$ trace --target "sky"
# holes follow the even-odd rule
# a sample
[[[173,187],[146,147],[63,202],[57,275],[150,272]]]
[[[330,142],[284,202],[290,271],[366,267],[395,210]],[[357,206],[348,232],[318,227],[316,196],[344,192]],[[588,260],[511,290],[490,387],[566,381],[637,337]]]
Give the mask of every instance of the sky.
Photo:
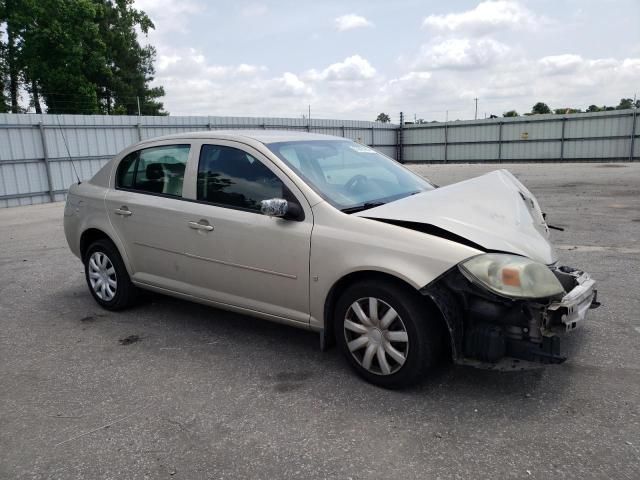
[[[155,23],[156,29],[140,40],[157,48],[155,84],[165,86],[164,107],[173,115],[214,115],[299,117],[307,114],[310,105],[312,118],[371,120],[384,111],[397,123],[401,110],[408,119],[442,120],[473,119],[478,98],[478,118],[514,109],[521,113],[530,111],[534,103],[542,100],[552,108],[571,107],[584,109],[592,104],[617,105],[621,97],[640,96],[640,0],[489,0],[485,1],[385,0],[288,0],[274,1],[136,0],[136,7],[145,11]]]

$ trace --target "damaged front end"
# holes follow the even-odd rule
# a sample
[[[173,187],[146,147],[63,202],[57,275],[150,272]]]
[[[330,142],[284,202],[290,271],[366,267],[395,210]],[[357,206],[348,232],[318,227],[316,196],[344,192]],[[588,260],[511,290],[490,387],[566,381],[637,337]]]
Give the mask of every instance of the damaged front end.
[[[584,319],[588,310],[598,306],[595,282],[587,273],[568,267],[549,267],[538,264],[557,278],[556,293],[538,298],[518,298],[518,292],[510,295],[497,291],[473,275],[462,265],[453,268],[435,281],[421,289],[421,293],[431,299],[441,311],[450,333],[452,354],[455,362],[481,367],[492,368],[506,360],[517,359],[521,361],[547,364],[563,362],[566,358],[561,351],[561,335],[576,328]],[[504,281],[516,284],[514,273],[505,267],[500,272]]]

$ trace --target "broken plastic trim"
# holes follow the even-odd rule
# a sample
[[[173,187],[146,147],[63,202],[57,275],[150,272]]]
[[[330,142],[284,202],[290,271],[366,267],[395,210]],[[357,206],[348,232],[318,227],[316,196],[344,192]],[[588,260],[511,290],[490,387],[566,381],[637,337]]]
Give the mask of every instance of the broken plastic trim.
[[[478,366],[494,368],[495,362],[508,357],[545,364],[562,363],[566,358],[560,351],[560,339],[556,334],[542,336],[539,342],[532,341],[526,330],[531,328],[531,321],[543,314],[547,307],[547,302],[539,302],[529,299],[511,299],[499,296],[469,281],[458,268],[454,267],[418,291],[423,295],[429,297],[440,311],[448,329],[450,336],[452,358],[455,363],[465,363],[470,359]],[[506,330],[509,326],[522,327],[524,336],[520,338],[509,338]],[[490,334],[498,329],[504,329],[498,337]]]
[[[433,225],[417,222],[377,218],[373,217],[364,217],[366,218],[394,225],[442,238],[448,240],[485,252],[491,251],[476,243],[456,234],[449,232],[449,231]]]

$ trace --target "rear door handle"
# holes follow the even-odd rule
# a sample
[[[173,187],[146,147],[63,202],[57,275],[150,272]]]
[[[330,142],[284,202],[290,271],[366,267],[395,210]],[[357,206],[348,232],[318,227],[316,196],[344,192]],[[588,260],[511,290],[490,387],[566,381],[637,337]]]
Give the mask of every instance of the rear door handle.
[[[129,216],[133,214],[132,213],[128,208],[127,206],[123,206],[114,210],[117,215],[125,216]]]
[[[193,221],[188,222],[189,227],[193,229],[200,230],[209,231],[213,231],[214,227],[206,222],[206,220],[200,220],[199,222]]]

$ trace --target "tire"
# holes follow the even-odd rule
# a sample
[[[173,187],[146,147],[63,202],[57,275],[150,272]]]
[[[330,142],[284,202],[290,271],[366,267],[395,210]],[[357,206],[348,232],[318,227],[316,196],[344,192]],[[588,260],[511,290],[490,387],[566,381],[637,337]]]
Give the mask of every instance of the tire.
[[[132,283],[121,256],[113,243],[106,239],[100,239],[90,245],[84,258],[85,270],[85,276],[90,292],[98,304],[108,310],[122,310],[134,304],[137,296],[137,289]]]
[[[337,342],[351,367],[363,378],[369,382],[385,388],[395,389],[414,385],[423,379],[428,369],[436,363],[443,349],[444,337],[441,321],[434,309],[415,292],[404,286],[393,282],[376,280],[361,282],[348,287],[337,302],[334,315],[334,330]],[[371,317],[371,306],[377,307],[377,314]],[[370,321],[368,327],[361,314]],[[370,298],[376,299],[372,305]]]

